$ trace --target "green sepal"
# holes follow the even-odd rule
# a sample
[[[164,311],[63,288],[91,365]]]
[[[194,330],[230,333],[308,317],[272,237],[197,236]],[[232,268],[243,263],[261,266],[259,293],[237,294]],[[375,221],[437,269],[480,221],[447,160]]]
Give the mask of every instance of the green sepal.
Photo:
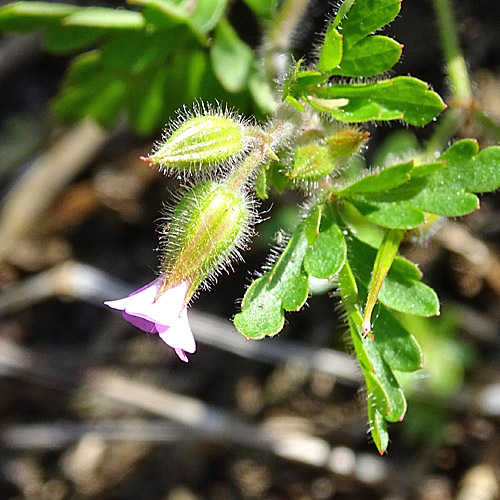
[[[320,179],[329,174],[334,170],[336,165],[327,146],[315,144],[306,144],[308,145],[298,146],[295,150],[292,168],[286,173],[291,180],[304,181],[312,181]]]
[[[190,170],[194,168],[203,169],[217,165],[243,152],[246,143],[245,126],[236,118],[215,113],[208,113],[201,116],[196,116],[187,120],[178,127],[153,154],[147,157],[148,162],[177,170]]]

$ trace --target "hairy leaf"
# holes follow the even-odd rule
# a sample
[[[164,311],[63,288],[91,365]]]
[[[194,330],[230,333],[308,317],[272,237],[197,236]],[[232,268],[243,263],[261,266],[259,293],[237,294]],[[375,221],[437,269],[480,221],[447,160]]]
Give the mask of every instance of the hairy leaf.
[[[379,35],[375,35],[362,39],[352,46],[347,45],[344,50],[341,60],[338,64],[338,68],[332,68],[330,73],[333,75],[357,77],[367,77],[374,76],[389,70],[399,61],[402,51],[402,45],[388,37]],[[317,69],[321,71],[319,65]]]
[[[248,338],[259,339],[277,334],[283,328],[284,320],[284,311],[296,311],[300,309],[307,298],[308,290],[308,275],[303,266],[303,259],[308,247],[307,239],[304,232],[304,225],[302,224],[297,227],[283,252],[271,270],[263,276],[252,283],[248,289],[242,301],[241,312],[236,315],[234,319],[235,326],[240,333]]]
[[[331,113],[333,117],[341,121],[350,122],[400,120],[412,125],[425,125],[438,115],[446,107],[439,95],[429,89],[428,85],[420,80],[411,77],[401,76],[395,78],[374,83],[344,84],[336,84],[329,86],[308,85],[304,82],[298,87],[301,93],[300,97],[309,93],[318,97],[328,99],[336,99],[343,98],[348,99],[349,103],[341,108],[333,109]]]

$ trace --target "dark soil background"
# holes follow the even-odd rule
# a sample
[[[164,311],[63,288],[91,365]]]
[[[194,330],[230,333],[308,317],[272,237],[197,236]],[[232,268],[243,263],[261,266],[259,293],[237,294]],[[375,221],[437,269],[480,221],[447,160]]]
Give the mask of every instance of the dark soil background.
[[[295,196],[273,197],[261,206],[263,213],[273,206],[272,218],[261,224],[251,249],[232,275],[222,275],[213,290],[201,295],[189,312],[199,351],[184,365],[156,336],[143,334],[101,305],[104,300],[122,296],[151,280],[157,267],[156,223],[162,204],[179,184],[150,169],[137,158],[150,150],[153,139],[137,139],[124,124],[107,135],[89,122],[65,128],[48,111],[48,100],[56,94],[69,59],[44,54],[36,36],[0,36],[0,285],[0,499],[13,500],[139,500],[264,499],[268,500],[439,499],[500,499],[500,199],[496,193],[482,197],[482,209],[460,221],[444,223],[430,242],[405,247],[406,255],[420,264],[425,282],[436,288],[442,301],[443,317],[407,325],[420,338],[428,365],[409,380],[409,410],[404,423],[390,425],[391,441],[387,455],[380,457],[368,436],[363,388],[336,314],[336,297],[316,296],[302,312],[288,315],[288,325],[278,338],[246,343],[229,322],[253,271],[260,269],[280,224],[290,225],[286,202],[297,204]],[[500,122],[500,4],[491,0],[455,1],[462,43],[473,81],[477,101],[492,118]],[[422,78],[447,99],[449,95],[433,13],[429,1],[404,0],[401,16],[386,30],[405,46],[404,57],[394,71]],[[306,53],[332,5],[318,0],[311,4],[311,16],[296,37],[296,56]],[[256,45],[261,38],[245,7],[235,1],[231,16],[245,40]],[[473,123],[466,122],[459,137],[478,137],[482,147],[494,142]],[[374,127],[368,157],[383,138],[401,126]],[[16,190],[26,177],[39,175],[38,189]],[[415,132],[423,142],[432,133],[433,125]],[[47,192],[45,180],[58,175],[62,178]],[[16,217],[28,207],[33,209],[26,223]]]

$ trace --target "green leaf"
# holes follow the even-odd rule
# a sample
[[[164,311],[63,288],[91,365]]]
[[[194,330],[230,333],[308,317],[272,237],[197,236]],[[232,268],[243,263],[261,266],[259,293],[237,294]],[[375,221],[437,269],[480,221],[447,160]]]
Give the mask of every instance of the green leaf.
[[[405,202],[399,203],[395,202],[389,203],[377,203],[374,201],[370,202],[359,198],[351,198],[352,203],[362,215],[372,222],[381,226],[391,229],[411,229],[417,227],[425,222],[425,215],[422,210],[415,208],[410,204]]]
[[[234,321],[235,326],[240,333],[248,338],[259,339],[277,334],[283,327],[284,321],[284,311],[296,311],[300,309],[307,299],[308,289],[308,276],[303,267],[303,259],[308,247],[303,224],[297,227],[283,252],[271,270],[263,276],[252,283],[244,296],[241,307],[242,311],[235,316]]]
[[[89,116],[93,118],[104,127],[110,127],[118,115],[124,109],[128,95],[128,89],[126,81],[112,75],[102,66],[98,50],[87,53],[76,59],[65,77],[62,90],[52,102],[52,110],[64,121],[74,121]]]
[[[381,412],[377,409],[376,405],[373,401],[373,390],[367,386],[368,392],[368,404],[367,404],[369,428],[371,435],[378,450],[381,455],[386,451],[389,441],[389,435],[387,429],[387,424]]]
[[[114,9],[102,7],[86,7],[78,10],[62,19],[61,24],[64,26],[76,26],[112,29],[130,29],[135,30],[144,28],[146,24],[145,20],[140,13],[121,9]]]
[[[337,28],[340,24],[351,8],[355,1],[356,0],[344,0],[339,7],[336,15],[332,23],[333,27]]]
[[[182,35],[180,27],[175,27],[170,30],[163,30],[151,33],[145,31],[129,32],[131,31],[124,32],[120,31],[112,33],[108,38],[102,48],[101,55],[102,63],[111,68],[136,74],[153,68],[155,69],[164,64],[166,58],[175,48],[179,39]]]
[[[238,36],[227,20],[224,19],[219,22],[215,32],[215,37],[210,52],[210,58],[215,74],[226,90],[233,92],[239,92],[245,89],[247,85],[250,70],[253,60],[253,53],[249,46],[244,43]]]
[[[321,221],[320,231],[313,245],[308,249],[304,259],[304,269],[311,275],[317,278],[329,279],[339,272],[343,265],[346,257],[346,245],[343,233],[337,224],[324,214]]]
[[[339,275],[339,288],[342,302],[347,314],[350,331],[356,354],[368,386],[371,390],[370,403],[375,405],[385,418],[390,421],[399,421],[403,419],[406,409],[406,402],[402,391],[392,371],[381,355],[375,342],[368,337],[362,336],[362,319],[359,307],[360,300],[357,294],[357,287],[347,259]]]
[[[199,43],[203,45],[208,45],[208,38],[200,29],[193,20],[190,13],[184,7],[171,0],[128,0],[129,3],[141,5],[145,7],[142,13],[144,19],[159,28],[171,28],[173,24],[183,24],[189,28]]]
[[[303,61],[299,60],[293,69],[283,83],[282,98],[283,102],[287,97],[291,97],[295,100],[306,97],[311,93],[311,89],[320,84],[324,83],[328,80],[328,76],[316,71],[310,70],[312,71],[298,72]]]
[[[500,147],[494,146],[487,148],[480,152],[475,141],[468,139],[456,143],[440,156],[438,162],[414,166],[410,181],[385,192],[374,193],[367,197],[360,193],[353,193],[349,199],[367,219],[384,227],[410,229],[425,223],[427,219],[426,213],[452,217],[464,215],[479,208],[479,200],[474,193],[492,191],[500,187]]]
[[[63,54],[84,49],[93,44],[103,37],[105,33],[102,29],[74,26],[62,27],[57,25],[47,27],[43,35],[43,46],[49,51],[59,54]]]
[[[367,77],[374,76],[389,70],[399,61],[402,51],[402,45],[395,41],[387,37],[379,35],[374,35],[360,40],[355,45],[346,47],[343,53],[341,61],[337,62],[338,68],[330,67],[332,75],[359,77]]]
[[[0,8],[0,30],[11,31],[29,31],[56,23],[65,17],[79,9],[78,7],[61,3],[53,3],[33,1],[22,1],[5,5]]]
[[[192,22],[202,33],[206,33],[214,28],[218,22],[219,22],[225,11],[227,6],[228,0],[205,0],[201,1],[199,0],[195,3],[196,7],[191,17]]]
[[[419,281],[421,275],[417,268],[406,260],[397,256],[380,290],[379,301],[388,307],[397,311],[420,316],[433,316],[439,314],[439,303],[436,293],[429,287]],[[347,248],[347,255],[352,267],[355,271],[357,279],[367,288],[371,277],[372,264],[375,260],[376,250],[362,242],[352,237]]]
[[[412,372],[422,368],[423,358],[422,351],[414,336],[405,329],[392,315],[383,305],[377,305],[377,314],[373,324],[372,329],[375,345],[388,365],[394,370],[405,372]]]
[[[134,131],[140,135],[149,135],[162,126],[167,114],[165,107],[168,97],[167,91],[169,80],[171,75],[168,68],[160,66],[156,71],[151,73],[148,78],[141,82],[142,84],[132,90],[132,98],[129,103],[129,109],[131,124]]]
[[[438,115],[445,107],[439,95],[429,89],[427,84],[417,79],[410,77],[401,76],[393,79],[372,83],[346,84],[335,84],[331,86],[317,86],[309,85],[304,88],[298,87],[301,92],[308,92],[320,98],[331,99],[345,98],[349,100],[348,105],[330,110],[331,115],[340,121],[351,122],[400,120],[411,125],[425,125]],[[303,97],[299,95],[293,94],[294,97]]]
[[[401,0],[356,0],[349,10],[348,14],[341,19],[339,27],[344,37],[344,45],[348,47],[352,46],[358,41],[382,27],[390,23],[399,13],[401,6]]]
[[[332,24],[330,24],[327,29],[321,49],[319,60],[316,68],[318,71],[328,73],[336,69],[342,59],[342,37]]]
[[[313,245],[318,237],[320,230],[320,226],[322,210],[321,205],[317,205],[311,212],[308,216],[304,222],[304,228],[306,237],[309,245]]]
[[[479,193],[493,191],[500,187],[500,146],[489,147],[480,152],[477,143],[469,138],[458,142],[453,145],[438,158],[446,163],[444,167],[428,178],[428,183],[425,189],[420,192],[410,200],[411,204],[422,210],[444,216],[460,216],[475,210],[479,207],[479,201],[473,193]]]
[[[392,166],[381,170],[377,170],[357,181],[338,191],[334,190],[335,194],[343,196],[355,194],[372,193],[382,191],[386,191],[405,183],[409,181],[411,177],[410,174],[413,168],[413,162],[409,162],[402,164]]]
[[[466,139],[457,142],[448,149],[439,159],[446,162],[446,167],[438,173],[434,181],[437,183],[443,180],[453,187],[466,189],[470,192],[481,193],[494,191],[500,187],[500,146],[491,146],[479,152],[479,147],[476,141],[471,139]]]

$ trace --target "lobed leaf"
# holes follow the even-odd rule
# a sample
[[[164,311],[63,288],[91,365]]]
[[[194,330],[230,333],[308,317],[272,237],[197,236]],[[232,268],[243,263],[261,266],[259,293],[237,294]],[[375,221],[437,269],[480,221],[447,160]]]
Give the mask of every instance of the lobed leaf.
[[[431,316],[439,314],[439,302],[436,294],[433,289],[419,281],[421,274],[419,270],[407,260],[397,256],[385,279],[379,294],[379,301],[388,307],[397,311],[420,316]],[[353,237],[352,237],[347,248],[347,256],[359,282],[367,288],[370,281],[372,266],[376,256],[377,250]]]
[[[350,7],[347,15],[343,16],[339,23],[339,27],[345,39],[344,44],[349,47],[377,30],[390,23],[399,13],[401,6],[401,0],[356,0]]]
[[[331,69],[330,74],[333,75],[357,77],[368,77],[377,75],[385,72],[389,70],[399,61],[402,51],[402,45],[389,37],[378,35],[374,35],[366,38],[362,39],[352,46],[347,45],[344,49],[341,61],[337,63],[337,67]],[[320,67],[316,68],[321,71]]]
[[[400,120],[411,125],[424,125],[430,122],[446,107],[439,95],[429,89],[428,85],[420,80],[410,77],[402,76],[374,83],[344,84],[336,84],[329,86],[319,86],[303,82],[293,90],[299,90],[302,95],[292,94],[296,98],[308,94],[327,99],[348,99],[349,103],[341,108],[335,108],[330,111],[333,117],[341,121],[352,122]]]
[[[342,196],[357,194],[372,193],[382,191],[386,191],[399,186],[409,181],[412,178],[410,174],[413,169],[413,162],[409,162],[402,164],[392,166],[382,170],[376,171],[354,182],[340,190],[334,190],[335,194]]]
[[[249,338],[258,339],[277,334],[283,328],[284,320],[284,311],[295,311],[300,309],[307,299],[308,289],[308,275],[303,266],[303,259],[308,247],[303,224],[297,227],[279,259],[270,271],[260,278],[253,282],[246,292],[241,305],[241,312],[234,317],[234,325],[241,334]]]

